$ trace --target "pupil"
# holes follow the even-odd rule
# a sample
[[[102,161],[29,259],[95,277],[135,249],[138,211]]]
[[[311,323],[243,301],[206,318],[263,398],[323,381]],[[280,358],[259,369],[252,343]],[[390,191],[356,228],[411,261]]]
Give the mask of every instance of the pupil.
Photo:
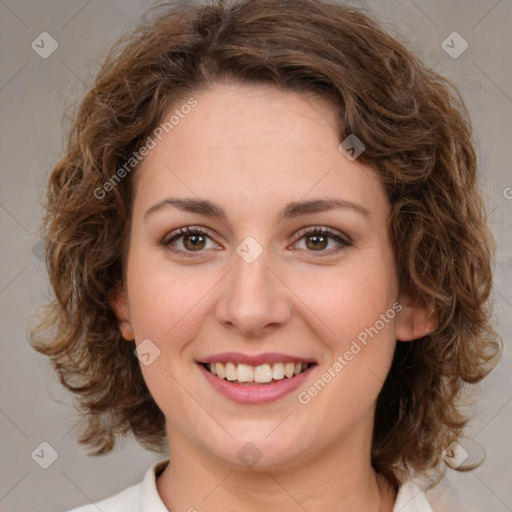
[[[191,243],[192,248],[197,248],[199,243],[200,245],[201,243],[202,235],[189,235],[185,240],[189,242],[192,241],[192,245]]]
[[[313,241],[313,248],[314,247],[318,248],[320,243],[321,244],[324,243],[325,245],[325,237],[322,235],[313,235],[308,238]],[[312,240],[317,240],[315,241]]]

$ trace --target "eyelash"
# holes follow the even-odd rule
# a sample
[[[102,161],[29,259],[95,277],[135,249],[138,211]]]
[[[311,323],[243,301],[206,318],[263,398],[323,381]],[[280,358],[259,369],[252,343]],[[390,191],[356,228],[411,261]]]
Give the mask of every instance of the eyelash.
[[[184,251],[175,249],[171,247],[171,243],[180,238],[187,236],[199,235],[211,238],[208,233],[208,232],[199,227],[191,226],[187,226],[174,231],[168,234],[161,243],[161,245],[173,252],[188,257],[196,257],[200,255],[195,253],[205,252],[203,251]],[[328,228],[318,226],[311,228],[306,228],[296,233],[300,240],[309,236],[325,236],[339,243],[342,247],[335,250],[336,254],[343,248],[352,246],[352,242],[348,237],[344,238],[334,231]],[[323,250],[321,251],[307,251],[310,252],[328,252]],[[318,255],[317,257],[326,257]],[[327,254],[330,255],[332,251]]]

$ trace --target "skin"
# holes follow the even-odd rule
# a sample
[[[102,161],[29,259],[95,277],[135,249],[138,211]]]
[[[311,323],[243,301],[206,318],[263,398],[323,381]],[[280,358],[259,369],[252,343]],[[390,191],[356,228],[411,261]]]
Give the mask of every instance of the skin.
[[[165,416],[171,462],[157,481],[157,489],[166,507],[174,512],[194,508],[207,512],[232,510],[257,511],[392,511],[396,491],[376,476],[369,460],[376,400],[389,369],[397,340],[408,341],[423,336],[432,328],[426,311],[399,292],[397,271],[387,229],[390,206],[384,188],[372,170],[345,157],[338,149],[334,108],[325,99],[277,89],[266,85],[216,85],[196,96],[198,105],[148,154],[137,176],[125,282],[111,299],[123,338],[140,343],[148,337],[161,353],[149,366],[140,365],[149,390]],[[268,404],[250,405],[237,403],[218,393],[205,378],[195,361],[226,350],[250,354],[280,352],[313,359],[319,364],[297,391]],[[352,341],[398,301],[403,308],[306,406],[298,402],[297,393],[308,389],[350,346]],[[315,198],[342,198],[368,209],[368,216],[345,207],[277,221],[277,214],[287,202]],[[169,207],[142,218],[147,209],[167,197],[208,199],[226,210],[226,221]],[[302,228],[328,227],[353,243],[347,247],[330,238],[315,246],[315,236],[296,236]],[[161,244],[172,231],[184,226],[200,226],[209,233],[206,238],[180,237],[167,247]],[[255,239],[264,252],[250,265],[235,250],[248,235]],[[249,441],[263,454],[255,466],[246,467],[236,454]]]

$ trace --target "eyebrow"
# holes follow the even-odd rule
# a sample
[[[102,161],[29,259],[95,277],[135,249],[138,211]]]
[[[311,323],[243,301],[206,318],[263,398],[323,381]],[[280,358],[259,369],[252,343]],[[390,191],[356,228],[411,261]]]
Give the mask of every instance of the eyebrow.
[[[307,214],[323,212],[334,209],[348,209],[365,216],[371,215],[370,211],[361,205],[344,199],[326,198],[318,198],[309,200],[295,201],[286,204],[278,214],[278,221],[288,218],[292,218]],[[207,200],[194,198],[172,198],[168,197],[150,207],[144,214],[144,220],[152,214],[165,208],[174,207],[180,210],[191,213],[195,213],[227,221],[227,216],[224,210],[218,205]]]

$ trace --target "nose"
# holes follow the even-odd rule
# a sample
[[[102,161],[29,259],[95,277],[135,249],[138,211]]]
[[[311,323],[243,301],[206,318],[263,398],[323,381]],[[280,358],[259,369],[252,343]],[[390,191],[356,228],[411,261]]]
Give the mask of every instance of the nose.
[[[247,338],[261,338],[284,325],[291,316],[291,293],[277,272],[269,267],[265,251],[264,252],[254,261],[250,264],[236,254],[234,258],[234,268],[229,272],[224,281],[224,286],[220,291],[220,297],[216,310],[217,319],[225,327],[236,332],[237,336]]]

